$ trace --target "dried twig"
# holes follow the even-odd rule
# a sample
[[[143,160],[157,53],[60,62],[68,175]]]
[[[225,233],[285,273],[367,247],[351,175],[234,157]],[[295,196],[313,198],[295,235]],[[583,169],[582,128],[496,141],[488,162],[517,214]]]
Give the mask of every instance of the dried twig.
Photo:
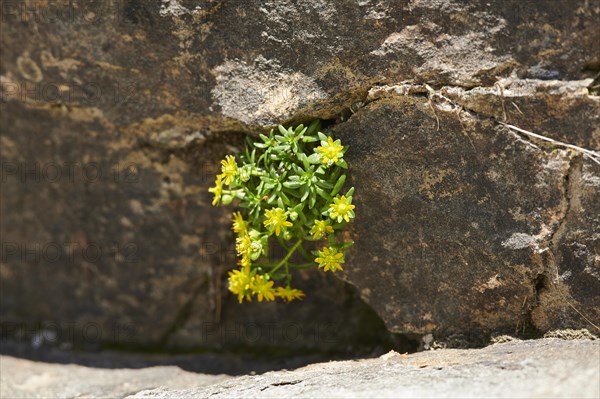
[[[560,146],[571,149],[582,154],[590,159],[594,162],[600,165],[600,152],[590,150],[574,145],[562,142],[545,136],[534,133],[500,121],[497,122],[504,126],[510,129],[521,133],[531,137],[551,143],[555,145]]]

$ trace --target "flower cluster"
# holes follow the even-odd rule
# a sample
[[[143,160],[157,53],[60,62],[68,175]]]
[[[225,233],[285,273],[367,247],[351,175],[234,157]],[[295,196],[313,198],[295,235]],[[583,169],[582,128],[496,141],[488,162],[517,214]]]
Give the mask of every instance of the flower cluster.
[[[352,200],[354,187],[341,194],[346,178],[344,171],[348,167],[343,157],[347,149],[339,140],[320,132],[320,122],[316,121],[307,126],[300,125],[295,128],[279,126],[277,131],[271,130],[269,135],[260,134],[260,140],[247,139],[246,153],[237,158],[229,154],[221,163],[221,173],[216,177],[215,185],[208,190],[214,195],[212,205],[229,204],[236,198],[244,212],[233,212],[232,228],[236,236],[236,247],[239,268],[229,272],[229,290],[238,297],[240,303],[244,300],[272,301],[279,298],[287,302],[302,298],[305,294],[300,290],[291,286],[292,270],[317,266],[325,271],[343,270],[342,265],[345,261],[344,249],[352,244],[340,239],[339,233],[355,216]],[[280,259],[274,260],[269,258],[269,246],[278,243],[287,253]],[[321,248],[310,252],[304,246],[308,243]],[[299,263],[293,258],[296,253],[304,258],[304,263]]]

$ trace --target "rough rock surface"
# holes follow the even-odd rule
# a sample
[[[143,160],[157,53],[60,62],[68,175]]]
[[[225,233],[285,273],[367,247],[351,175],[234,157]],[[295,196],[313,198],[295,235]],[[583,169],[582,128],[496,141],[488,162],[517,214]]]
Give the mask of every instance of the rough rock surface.
[[[348,260],[346,277],[393,331],[485,334],[495,329],[544,330],[558,326],[587,327],[600,324],[598,288],[600,279],[598,166],[579,156],[538,144],[539,150],[495,121],[502,121],[586,148],[600,149],[598,97],[589,95],[599,69],[599,2],[547,1],[462,2],[449,0],[397,1],[215,1],[126,1],[108,2],[14,2],[3,4],[0,45],[2,187],[1,200],[2,258],[0,264],[3,335],[30,336],[34,343],[59,334],[59,341],[110,342],[126,345],[159,345],[175,348],[270,347],[324,350],[382,339],[381,330],[372,331],[372,317],[351,290],[329,276],[306,274],[300,279],[309,296],[301,305],[237,305],[222,283],[225,271],[234,263],[226,209],[212,209],[207,191],[221,156],[240,147],[243,133],[253,133],[273,124],[323,118],[353,147],[348,154],[358,195],[357,245]]]
[[[257,397],[264,398],[295,397],[314,398],[318,397],[391,398],[421,398],[425,397],[446,398],[526,397],[533,398],[595,398],[600,394],[600,347],[597,342],[570,342],[546,340],[499,344],[479,350],[444,350],[405,355],[392,352],[375,359],[315,364],[296,370],[272,372],[256,376],[246,376],[195,389],[174,390],[162,388],[141,392],[130,397],[135,398]]]
[[[298,369],[273,371],[262,374],[237,377],[189,373],[174,366],[133,369],[107,369],[36,362],[4,356],[0,357],[1,373],[0,397],[110,397],[153,398],[308,397],[392,397],[396,398],[415,397],[511,398],[516,397],[541,398],[597,398],[600,394],[600,347],[597,341],[565,341],[557,339],[543,339],[536,341],[507,342],[482,349],[459,350],[449,349],[422,352],[409,355],[391,352],[378,358],[312,364]]]
[[[504,98],[491,90],[469,91],[445,87],[424,97],[410,94],[421,89],[414,86],[385,87],[372,90],[369,103],[334,129],[351,148],[348,158],[358,211],[350,258],[353,266],[346,269],[345,278],[359,288],[363,297],[382,317],[391,331],[430,333],[440,335],[465,334],[467,340],[484,340],[489,333],[502,330],[535,333],[553,328],[599,326],[600,315],[600,164],[582,155],[518,135],[503,124],[502,119],[534,131],[573,131],[572,141],[582,146],[600,148],[600,132],[597,128],[600,110],[598,97],[590,97],[580,82],[561,83],[529,80],[527,99],[511,97],[514,82],[507,82]],[[572,120],[531,117],[526,122],[516,109],[525,110],[533,99],[547,114],[558,113],[575,103],[581,115],[589,115],[590,125]],[[501,100],[512,106],[505,118],[482,108],[489,104],[498,104],[496,113],[502,113]],[[573,93],[565,95],[554,90],[557,85]]]
[[[196,389],[201,386],[213,384],[230,377],[223,375],[213,375],[192,373],[175,366],[159,366],[140,369],[127,369],[95,368],[85,367],[73,364],[56,364],[37,362],[6,356],[0,356],[0,367],[2,371],[0,378],[0,397],[5,398],[66,398],[95,397],[114,398],[123,397],[156,386],[158,381],[163,385],[172,389]]]

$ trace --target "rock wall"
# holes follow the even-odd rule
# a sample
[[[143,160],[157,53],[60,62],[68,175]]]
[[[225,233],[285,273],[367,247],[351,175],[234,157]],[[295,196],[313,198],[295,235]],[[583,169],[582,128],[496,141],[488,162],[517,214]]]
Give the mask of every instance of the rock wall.
[[[283,348],[333,350],[388,339],[382,326],[358,297],[357,291],[393,332],[445,336],[461,333],[474,340],[500,330],[534,333],[558,327],[600,326],[600,166],[581,154],[510,129],[505,123],[597,152],[600,147],[598,80],[600,32],[597,28],[599,1],[496,1],[466,4],[451,0],[407,1],[151,1],[123,0],[103,3],[36,1],[2,3],[0,43],[2,190],[1,313],[4,335],[37,337],[30,332],[59,331],[63,340],[177,348]],[[343,278],[358,290],[317,271],[298,276],[309,297],[299,304],[237,304],[222,280],[234,259],[227,209],[212,208],[208,191],[221,157],[242,147],[243,138],[276,124],[304,122],[320,117],[352,147],[348,153],[358,213],[353,246]]]
[[[359,288],[363,297],[383,317],[391,331],[430,333],[441,335],[464,334],[468,340],[482,339],[494,331],[534,334],[552,329],[597,324],[599,317],[600,220],[597,215],[600,208],[600,164],[581,155],[518,136],[499,119],[465,108],[480,101],[487,105],[491,99],[470,101],[471,95],[452,88],[443,88],[428,98],[401,94],[405,88],[388,88],[376,92],[377,98],[335,129],[354,151],[350,157],[352,182],[357,187],[356,204],[362,208],[354,234],[356,243],[350,255],[354,266],[349,268],[345,277]],[[547,82],[529,81],[537,90],[535,98],[546,112],[558,114],[574,103],[584,112],[597,118],[598,101],[585,94],[555,95],[547,91]],[[526,125],[536,131],[557,131],[569,121],[537,121],[532,117]],[[578,131],[582,136],[597,140],[596,124]],[[520,104],[524,100],[502,97],[509,104]]]

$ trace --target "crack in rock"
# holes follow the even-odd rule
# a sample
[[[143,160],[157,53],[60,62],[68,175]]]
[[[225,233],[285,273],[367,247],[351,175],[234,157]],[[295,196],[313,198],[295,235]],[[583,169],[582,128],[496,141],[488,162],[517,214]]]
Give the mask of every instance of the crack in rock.
[[[575,207],[580,207],[579,198],[579,185],[581,181],[583,166],[583,158],[579,154],[570,160],[569,167],[563,179],[563,184],[560,215],[558,221],[558,226],[550,236],[548,242],[548,247],[550,248],[549,265],[551,270],[548,271],[554,274],[555,283],[559,283],[559,272],[558,265],[560,264],[561,256],[559,252],[561,242],[568,229],[569,216]]]
[[[559,145],[585,154],[597,164],[599,154],[595,151],[536,134],[505,123],[507,116],[505,100],[518,97],[533,97],[537,93],[558,96],[570,95],[577,97],[589,97],[588,87],[591,79],[576,81],[548,81],[529,79],[506,78],[499,81],[493,86],[489,87],[481,86],[471,88],[463,86],[444,86],[436,90],[427,84],[414,84],[410,81],[405,81],[398,84],[374,86],[370,88],[364,101],[365,105],[388,97],[401,96],[428,97],[431,108],[442,112],[456,113],[460,121],[462,115],[481,120],[489,120],[502,127],[518,140],[538,150],[542,147],[553,151]],[[521,112],[517,105],[511,102],[517,111]],[[528,135],[517,134],[514,130]]]

